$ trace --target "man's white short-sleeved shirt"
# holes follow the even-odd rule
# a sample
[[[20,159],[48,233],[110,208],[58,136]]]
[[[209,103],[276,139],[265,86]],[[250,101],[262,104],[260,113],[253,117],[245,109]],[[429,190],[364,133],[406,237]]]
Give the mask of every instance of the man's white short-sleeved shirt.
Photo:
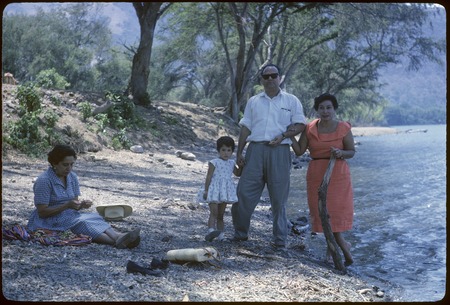
[[[306,125],[306,119],[304,115],[302,105],[297,97],[293,95],[280,90],[280,93],[271,99],[265,92],[263,92],[250,98],[245,108],[244,115],[239,124],[248,128],[251,132],[247,139],[248,142],[271,141],[277,136],[286,131],[288,126],[295,123],[302,123]],[[281,144],[291,144],[290,139],[285,139]]]

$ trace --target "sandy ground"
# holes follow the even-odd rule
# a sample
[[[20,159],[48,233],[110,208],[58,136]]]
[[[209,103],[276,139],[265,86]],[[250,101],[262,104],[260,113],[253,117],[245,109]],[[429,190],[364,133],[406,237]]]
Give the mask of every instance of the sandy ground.
[[[207,227],[208,208],[195,201],[197,192],[204,182],[208,160],[216,153],[213,147],[203,147],[195,151],[196,161],[187,161],[175,156],[176,149],[170,147],[166,150],[150,151],[140,154],[124,151],[103,150],[97,153],[80,154],[74,170],[78,174],[81,184],[82,198],[91,199],[96,204],[130,204],[133,208],[133,214],[122,221],[110,223],[118,230],[125,231],[135,228],[142,228],[141,244],[137,248],[122,250],[104,245],[93,244],[82,247],[55,247],[16,241],[2,240],[2,283],[3,295],[6,299],[18,301],[180,301],[217,301],[230,302],[251,301],[316,302],[320,301],[341,302],[389,301],[389,287],[376,287],[365,281],[352,271],[350,266],[345,274],[336,271],[332,265],[323,262],[323,251],[318,251],[308,245],[309,231],[302,235],[290,234],[289,239],[289,250],[291,257],[287,258],[271,253],[269,245],[272,227],[270,205],[263,199],[253,216],[249,241],[240,243],[214,241],[208,244],[204,239]],[[36,176],[48,167],[45,161],[14,154],[3,156],[2,195],[2,226],[7,227],[17,223],[25,225],[33,207],[32,185]],[[213,245],[220,254],[220,260],[213,265],[193,263],[183,265],[171,264],[161,277],[127,273],[125,267],[128,259],[148,267],[153,257],[164,258],[169,249],[200,248]],[[231,215],[227,207],[225,235],[232,237]],[[88,212],[96,212],[94,206]]]
[[[377,287],[355,273],[350,265],[345,274],[335,270],[334,266],[324,263],[324,238],[321,250],[313,247],[310,231],[289,235],[289,248],[290,258],[271,253],[269,244],[272,234],[270,203],[264,196],[253,214],[249,241],[240,243],[205,241],[209,211],[207,206],[196,203],[197,193],[204,184],[208,161],[217,156],[213,141],[222,134],[230,134],[237,138],[237,125],[229,123],[222,113],[198,105],[160,102],[154,104],[157,110],[142,114],[161,131],[156,138],[155,130],[139,131],[129,136],[137,144],[143,144],[144,154],[123,150],[115,151],[104,147],[113,131],[109,130],[104,133],[91,132],[97,127],[93,122],[81,122],[76,105],[82,101],[98,99],[71,93],[46,90],[43,106],[52,109],[59,115],[58,129],[88,153],[79,154],[74,170],[79,177],[83,199],[91,199],[95,205],[85,212],[96,213],[95,206],[109,204],[130,204],[133,209],[132,215],[121,221],[110,222],[114,228],[123,232],[136,228],[141,228],[141,244],[136,248],[123,250],[104,245],[92,244],[81,247],[57,247],[2,239],[2,294],[7,300],[64,302],[69,301],[110,301],[133,302],[139,301],[250,302],[351,302],[390,301],[389,286]],[[48,167],[45,157],[37,159],[3,148],[2,155],[2,227],[7,228],[17,224],[26,225],[29,216],[34,208],[32,187],[35,178]],[[147,268],[153,258],[164,258],[168,250],[190,248],[203,248],[207,246],[215,247],[220,254],[220,259],[209,264],[192,263],[184,264],[171,264],[160,277],[148,276],[126,272],[126,265],[129,259]],[[18,103],[14,96],[14,89],[6,86],[3,90],[3,120],[16,120]],[[357,127],[352,129],[355,136],[371,136],[396,131],[388,128],[365,128]],[[225,215],[225,235],[230,238],[233,233],[229,206]],[[177,157],[176,151],[194,152],[197,159],[190,161]],[[55,98],[61,101],[61,106],[52,105]]]

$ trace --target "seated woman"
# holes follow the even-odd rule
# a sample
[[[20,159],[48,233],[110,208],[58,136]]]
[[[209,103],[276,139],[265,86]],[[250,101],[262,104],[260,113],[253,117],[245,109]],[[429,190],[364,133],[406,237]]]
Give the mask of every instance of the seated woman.
[[[31,215],[28,224],[28,229],[33,231],[40,228],[58,231],[65,231],[70,229],[74,234],[83,234],[91,237],[93,242],[111,245],[120,249],[136,247],[139,243],[140,239],[140,228],[127,233],[122,233],[115,231],[98,213],[88,213],[80,212],[80,210],[88,208],[92,206],[92,202],[88,200],[79,201],[80,189],[77,175],[71,171],[77,157],[75,152],[70,146],[64,145],[57,145],[48,154],[48,160],[50,167],[38,177],[33,187],[34,193],[34,203],[36,208]]]

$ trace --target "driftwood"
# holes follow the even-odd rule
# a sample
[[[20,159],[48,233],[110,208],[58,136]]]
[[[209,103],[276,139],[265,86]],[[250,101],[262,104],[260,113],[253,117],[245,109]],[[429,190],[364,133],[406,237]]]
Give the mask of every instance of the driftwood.
[[[112,102],[108,101],[97,107],[92,111],[92,115],[94,116],[98,114],[107,112],[109,108],[111,108],[114,104]]]
[[[333,154],[332,154],[326,171],[323,179],[318,191],[318,195],[319,201],[318,207],[324,234],[326,238],[327,246],[332,255],[334,264],[336,269],[345,272],[346,269],[342,261],[341,256],[338,250],[338,246],[335,240],[329,221],[329,217],[326,205],[327,189],[336,160]]]

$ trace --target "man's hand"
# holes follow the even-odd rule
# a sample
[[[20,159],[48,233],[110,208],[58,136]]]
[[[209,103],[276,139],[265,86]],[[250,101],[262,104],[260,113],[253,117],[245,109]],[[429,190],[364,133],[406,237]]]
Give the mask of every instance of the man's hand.
[[[301,123],[295,123],[288,126],[286,132],[293,132],[296,134],[292,135],[290,133],[289,137],[298,135],[300,133],[304,131],[305,125]]]
[[[243,155],[242,154],[238,154],[237,157],[237,165],[241,168],[243,168],[245,165],[245,159]]]

